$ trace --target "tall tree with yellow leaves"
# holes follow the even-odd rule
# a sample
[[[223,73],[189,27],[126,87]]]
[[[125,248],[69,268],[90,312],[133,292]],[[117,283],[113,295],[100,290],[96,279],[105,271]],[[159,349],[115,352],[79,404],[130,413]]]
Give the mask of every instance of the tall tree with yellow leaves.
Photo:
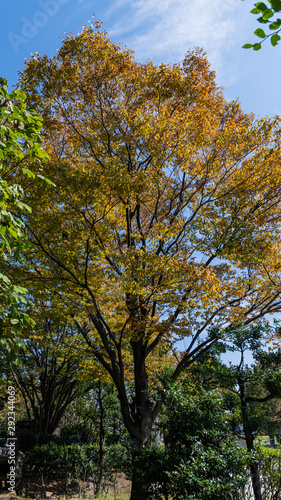
[[[57,187],[45,192],[38,186],[29,191],[28,203],[38,208],[24,218],[33,250],[27,255],[31,266],[24,279],[39,280],[62,297],[71,308],[76,324],[94,356],[109,373],[117,388],[125,425],[137,449],[149,443],[152,426],[162,406],[151,397],[150,378],[157,358],[174,352],[174,380],[217,341],[217,331],[227,332],[228,326],[240,323],[249,324],[281,309],[280,258],[281,189],[280,172],[281,159],[279,123],[277,119],[258,120],[242,112],[238,102],[227,102],[202,51],[188,52],[182,64],[164,65],[136,63],[130,50],[110,42],[106,34],[91,25],[76,36],[68,35],[57,54],[51,59],[37,54],[30,59],[21,78],[21,85],[29,97],[29,103],[44,117],[44,137],[50,158],[46,174]],[[136,473],[133,478],[131,500],[142,500],[145,496]],[[180,351],[178,342],[183,339],[185,347]]]

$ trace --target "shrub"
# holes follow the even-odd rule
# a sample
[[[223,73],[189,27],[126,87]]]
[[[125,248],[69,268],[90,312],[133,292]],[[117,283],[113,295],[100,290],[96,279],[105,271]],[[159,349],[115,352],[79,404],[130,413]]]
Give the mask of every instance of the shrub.
[[[60,442],[64,444],[81,444],[88,443],[89,441],[90,428],[87,425],[83,424],[78,424],[74,425],[68,426],[63,426],[61,429]]]
[[[262,457],[260,464],[260,469],[262,484],[263,497],[267,500],[277,500],[281,498],[281,447],[274,449],[265,448],[259,447],[259,456]]]
[[[142,478],[147,490],[147,498],[171,498],[179,500],[217,500],[218,498],[228,500],[239,500],[243,498],[241,491],[248,479],[246,472],[247,466],[247,456],[230,437],[221,397],[214,392],[201,390],[198,394],[189,394],[187,389],[173,387],[166,395],[165,403],[166,407],[163,420],[160,425],[164,434],[164,445],[160,447],[155,447],[149,450],[143,449],[138,457],[137,468],[142,471]]]
[[[27,457],[27,465],[35,470],[40,476],[42,484],[46,484],[53,476],[64,484],[66,489],[68,484],[74,481],[89,481],[91,478],[95,484],[99,476],[99,445],[73,444],[69,445],[65,444],[52,443],[37,445],[30,451]],[[126,472],[130,470],[131,458],[130,450],[119,444],[109,446],[106,450],[105,461],[105,481],[111,483],[114,473],[122,471]]]
[[[98,447],[93,445],[80,445],[76,444],[70,445],[59,445],[54,443],[51,443],[39,446],[35,446],[28,456],[27,462],[30,467],[35,467],[35,470],[39,472],[42,478],[46,481],[54,474],[67,483],[73,480],[81,480],[86,481],[91,476],[95,477],[97,475],[98,453]]]

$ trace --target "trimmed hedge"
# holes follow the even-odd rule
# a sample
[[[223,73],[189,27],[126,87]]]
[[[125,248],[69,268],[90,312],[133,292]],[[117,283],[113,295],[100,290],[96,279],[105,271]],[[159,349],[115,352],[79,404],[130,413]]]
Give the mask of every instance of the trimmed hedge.
[[[260,472],[262,485],[263,497],[267,500],[277,500],[281,498],[281,446],[276,449],[259,447],[259,457],[261,457],[260,468]]]
[[[81,445],[77,444],[69,445],[60,445],[53,443],[36,446],[28,453],[27,464],[39,472],[42,478],[46,481],[53,475],[67,482],[82,480],[87,481],[91,477],[95,477],[98,473],[98,459],[99,453],[98,446],[94,445]]]

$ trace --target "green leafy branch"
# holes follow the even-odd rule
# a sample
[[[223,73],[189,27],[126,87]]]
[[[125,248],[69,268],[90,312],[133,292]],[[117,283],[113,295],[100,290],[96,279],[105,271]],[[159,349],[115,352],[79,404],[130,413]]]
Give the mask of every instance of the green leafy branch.
[[[281,30],[281,19],[279,18],[272,20],[274,14],[281,11],[281,0],[269,0],[270,7],[263,2],[256,3],[254,8],[250,12],[256,15],[259,15],[257,21],[262,24],[269,24],[269,29],[274,32],[266,34],[262,28],[258,28],[253,32],[256,36],[262,39],[260,42],[252,44],[248,43],[242,46],[246,49],[251,48],[256,51],[261,49],[261,45],[266,39],[270,38],[271,45],[275,47],[277,45],[281,38],[279,34]]]
[[[18,214],[24,214],[31,211],[30,207],[22,201],[24,193],[21,185],[16,182],[11,185],[4,176],[12,170],[17,173],[19,168],[24,175],[32,179],[39,178],[44,187],[54,184],[41,174],[36,174],[26,167],[26,159],[35,159],[40,168],[41,163],[48,159],[47,153],[42,149],[43,142],[40,133],[42,126],[42,119],[35,111],[27,109],[25,93],[18,89],[9,93],[6,79],[0,77],[0,351],[4,350],[7,357],[10,361],[17,362],[16,352],[21,344],[20,333],[26,327],[33,328],[34,322],[25,311],[31,304],[27,296],[27,289],[13,284],[7,271],[6,261],[10,258],[21,262],[27,243],[23,232],[24,224]]]

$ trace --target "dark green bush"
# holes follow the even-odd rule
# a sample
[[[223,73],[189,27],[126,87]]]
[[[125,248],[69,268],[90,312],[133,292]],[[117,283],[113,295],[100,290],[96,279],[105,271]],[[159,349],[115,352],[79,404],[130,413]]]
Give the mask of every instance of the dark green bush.
[[[191,461],[182,458],[173,471],[168,472],[170,488],[172,497],[178,500],[238,500],[243,499],[242,488],[246,484],[245,469],[245,450],[240,449],[230,443],[223,443],[216,449],[199,445]]]
[[[106,469],[113,471],[123,472],[126,474],[130,475],[132,470],[132,455],[130,447],[126,446],[122,443],[115,443],[117,444],[112,444],[106,448]]]
[[[51,477],[55,477],[66,484],[72,481],[88,481],[91,477],[95,483],[99,475],[99,445],[74,444],[70,445],[51,442],[43,445],[37,445],[28,453],[27,460],[29,467],[33,468],[42,478],[43,482],[47,482]],[[110,481],[115,472],[126,472],[130,469],[131,459],[130,451],[120,444],[107,446],[105,458],[105,480]]]
[[[18,449],[24,453],[31,451],[36,445],[39,446],[47,444],[52,442],[56,443],[59,438],[56,436],[48,434],[35,434],[32,430],[28,429],[21,429],[18,434],[17,441]]]
[[[61,427],[60,443],[65,444],[88,444],[90,431],[90,427],[84,424],[75,424],[77,425],[65,426]]]
[[[239,500],[243,498],[241,491],[248,479],[246,472],[247,467],[245,449],[241,450],[230,437],[224,408],[221,397],[214,392],[201,390],[199,393],[191,395],[185,387],[174,387],[165,394],[165,413],[160,425],[164,434],[164,442],[162,446],[153,448],[149,450],[143,449],[139,454],[136,466],[141,473],[142,479],[147,489],[147,498],[171,498],[179,500]]]
[[[63,480],[69,482],[73,480],[81,480],[85,481],[97,475],[98,465],[98,447],[93,445],[80,445],[76,444],[70,445],[59,445],[54,443],[50,443],[39,446],[35,446],[28,456],[28,465],[35,468],[45,480],[54,475]]]
[[[281,446],[276,449],[272,449],[260,447],[257,451],[260,460],[259,465],[261,477],[262,488],[263,496],[268,500],[276,500],[281,498]]]

